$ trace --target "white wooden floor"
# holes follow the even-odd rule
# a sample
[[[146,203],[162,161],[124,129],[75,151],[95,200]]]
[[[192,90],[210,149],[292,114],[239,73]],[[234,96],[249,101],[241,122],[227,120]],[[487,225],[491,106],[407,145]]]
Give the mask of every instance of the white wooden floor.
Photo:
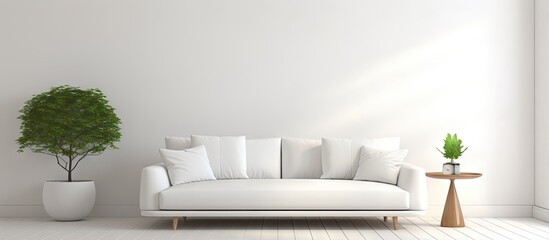
[[[200,239],[278,239],[282,240],[317,239],[343,240],[348,239],[501,239],[549,239],[549,223],[530,218],[466,218],[466,228],[445,228],[439,227],[439,219],[426,217],[424,218],[399,218],[399,230],[392,230],[392,223],[390,219],[385,223],[382,218],[280,218],[248,219],[189,219],[176,230],[171,230],[171,219],[145,218],[93,218],[75,222],[58,222],[43,218],[6,218],[0,219],[0,239],[14,239],[18,240],[29,239],[58,240],[65,239],[70,240],[121,239]]]

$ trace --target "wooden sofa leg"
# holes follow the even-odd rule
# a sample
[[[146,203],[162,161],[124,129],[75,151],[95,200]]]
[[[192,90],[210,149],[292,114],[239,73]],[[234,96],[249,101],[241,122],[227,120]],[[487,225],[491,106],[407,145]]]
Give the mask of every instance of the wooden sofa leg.
[[[394,230],[397,230],[398,228],[398,218],[397,216],[393,216],[392,220],[393,218],[393,224]]]
[[[383,218],[385,223],[386,221],[387,223],[387,216],[385,216]]]
[[[173,230],[177,230],[178,223],[178,219],[180,218],[177,217],[173,217],[172,222],[172,226]]]

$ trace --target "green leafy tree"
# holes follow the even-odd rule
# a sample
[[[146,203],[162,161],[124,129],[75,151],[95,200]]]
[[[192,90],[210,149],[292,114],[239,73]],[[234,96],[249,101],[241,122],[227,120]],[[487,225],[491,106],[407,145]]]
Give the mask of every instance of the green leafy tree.
[[[436,149],[443,154],[444,157],[451,160],[453,162],[461,156],[468,148],[469,147],[466,147],[462,146],[462,140],[457,137],[457,133],[452,136],[449,132],[446,138],[444,141],[445,143],[443,148],[444,152],[437,148]]]
[[[57,164],[68,173],[68,182],[72,182],[72,173],[82,159],[89,155],[99,155],[108,148],[117,149],[114,143],[119,141],[121,137],[120,126],[121,122],[110,105],[104,94],[98,89],[91,89],[83,90],[77,87],[67,86],[53,87],[50,91],[35,95],[29,100],[25,102],[24,106],[20,111],[21,115],[17,118],[21,120],[21,135],[16,141],[19,146],[18,153],[27,148],[34,152],[52,155],[57,159]]]

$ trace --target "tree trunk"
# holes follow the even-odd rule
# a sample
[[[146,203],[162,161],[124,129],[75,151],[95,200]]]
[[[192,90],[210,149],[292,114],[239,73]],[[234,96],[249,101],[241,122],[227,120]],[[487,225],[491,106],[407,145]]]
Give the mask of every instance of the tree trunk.
[[[68,182],[72,182],[72,157],[69,157],[69,161],[68,174]]]

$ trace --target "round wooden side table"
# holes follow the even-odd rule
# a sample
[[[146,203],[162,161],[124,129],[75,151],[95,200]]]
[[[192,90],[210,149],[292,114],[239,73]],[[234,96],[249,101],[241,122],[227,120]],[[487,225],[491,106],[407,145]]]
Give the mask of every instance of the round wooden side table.
[[[450,179],[450,185],[441,221],[441,227],[464,227],[465,225],[463,215],[454,183],[454,180],[459,179],[472,179],[477,178],[483,175],[480,173],[474,173],[462,172],[461,174],[453,175],[446,175],[441,172],[429,172],[425,175],[432,178],[441,179]]]

